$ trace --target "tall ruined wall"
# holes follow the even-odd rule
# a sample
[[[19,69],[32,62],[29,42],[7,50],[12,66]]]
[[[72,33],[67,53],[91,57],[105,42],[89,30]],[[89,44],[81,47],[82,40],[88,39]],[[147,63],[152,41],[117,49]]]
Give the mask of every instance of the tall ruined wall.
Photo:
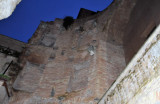
[[[137,39],[139,35],[135,35],[136,38],[131,38],[130,31],[138,27],[138,21],[136,21],[137,25],[135,25],[133,21],[137,18],[141,18],[142,13],[145,9],[150,0],[145,1],[145,5],[139,13],[138,17],[134,16],[137,6],[141,4],[141,2],[137,0],[127,1],[129,0],[115,0],[107,9],[95,15],[91,16],[81,19],[75,20],[67,31],[63,26],[63,19],[56,19],[55,21],[47,22],[42,22],[37,29],[33,36],[29,41],[29,43],[23,51],[23,53],[20,58],[20,64],[23,69],[18,76],[13,86],[13,88],[18,92],[13,92],[13,96],[10,100],[10,104],[32,104],[41,103],[70,104],[95,104],[102,98],[101,104],[107,102],[107,98],[105,95],[102,99],[104,92],[108,90],[126,66],[125,58],[127,61],[129,61],[128,57],[133,57],[128,53],[130,48],[137,47],[141,46],[144,41],[141,43],[138,42],[144,39],[144,38]],[[123,89],[116,93],[115,95],[122,104],[133,96],[129,96],[125,101],[120,99],[123,99],[125,97]],[[139,31],[144,31],[144,34],[149,33],[150,28],[154,27],[154,24],[151,23],[147,29],[139,28],[138,32]],[[128,41],[129,39],[138,40],[137,42],[136,46],[126,47],[126,44],[133,44],[132,41]],[[134,83],[134,79],[127,79],[128,83],[123,84]],[[120,89],[119,85],[116,86],[116,91]],[[112,98],[108,101],[116,102]],[[153,4],[156,4],[156,0],[154,0]],[[136,65],[141,65],[138,61]],[[149,61],[144,61],[144,64],[148,62]],[[138,34],[137,30],[134,34]],[[115,96],[112,94],[108,96]],[[123,53],[125,48],[125,54]],[[147,36],[145,35],[145,40]],[[124,49],[123,44],[125,47]]]
[[[89,17],[88,18],[79,20],[75,20],[74,24],[67,30],[63,27],[63,20],[57,19],[53,22],[42,22],[37,29],[33,36],[29,41],[29,43],[24,51],[23,55],[21,57],[21,65],[23,69],[14,83],[13,88],[19,91],[14,93],[15,95],[10,99],[10,104],[21,104],[25,103],[29,104],[41,102],[44,103],[52,103],[59,104],[57,103],[69,104],[73,103],[74,104],[96,104],[103,95],[105,91],[109,88],[119,75],[126,66],[124,57],[123,46],[114,41],[111,42],[110,39],[106,38],[108,34],[101,30],[100,23],[98,20],[97,16]]]
[[[128,63],[139,49],[143,44],[149,36],[157,26],[160,22],[160,12],[159,14],[160,5],[159,7],[160,1],[158,0],[138,0],[135,7],[134,8],[131,14],[128,24],[126,26],[124,34],[125,34],[124,39],[124,46],[126,61]]]
[[[107,91],[98,104],[158,104],[160,101],[160,95],[159,97],[160,91],[160,70],[159,72],[160,66],[160,41],[160,26],[158,26],[158,27],[147,41],[139,51],[119,77],[109,90]]]

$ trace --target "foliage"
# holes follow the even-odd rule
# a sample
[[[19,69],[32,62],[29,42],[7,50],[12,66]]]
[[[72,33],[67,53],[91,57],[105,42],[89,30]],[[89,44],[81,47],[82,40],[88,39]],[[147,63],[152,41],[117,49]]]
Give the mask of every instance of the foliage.
[[[0,74],[0,79],[9,80],[11,80],[9,79],[11,78],[6,75]]]
[[[74,23],[74,21],[73,17],[69,16],[66,16],[63,21],[63,26],[64,26],[66,30]]]

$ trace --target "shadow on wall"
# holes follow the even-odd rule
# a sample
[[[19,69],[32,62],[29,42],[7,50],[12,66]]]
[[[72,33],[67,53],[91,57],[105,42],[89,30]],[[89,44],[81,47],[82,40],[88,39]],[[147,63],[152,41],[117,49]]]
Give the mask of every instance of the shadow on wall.
[[[130,61],[140,48],[144,43],[150,36],[150,35],[160,22],[160,14],[159,10],[160,8],[159,3],[160,5],[160,0],[137,0],[137,2],[132,12],[129,20],[127,26],[126,24],[124,39],[124,47],[126,62],[129,63]]]

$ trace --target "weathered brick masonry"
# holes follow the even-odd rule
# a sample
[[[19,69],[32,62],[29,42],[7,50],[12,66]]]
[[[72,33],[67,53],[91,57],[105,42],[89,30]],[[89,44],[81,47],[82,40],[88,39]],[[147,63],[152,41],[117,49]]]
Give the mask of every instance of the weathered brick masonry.
[[[37,29],[19,58],[19,64],[22,69],[15,81],[13,85],[13,95],[10,99],[9,104],[98,104],[96,103],[105,104],[133,104],[142,100],[138,100],[138,96],[143,97],[143,90],[140,94],[138,89],[143,86],[139,86],[135,83],[145,84],[147,82],[139,82],[142,77],[124,77],[128,80],[122,80],[122,85],[117,85],[113,82],[121,83],[115,80],[122,73],[126,66],[126,62],[128,63],[142,45],[148,38],[155,26],[155,18],[149,15],[155,16],[158,12],[157,10],[159,1],[157,0],[140,0],[142,1],[134,0],[131,1],[127,0],[115,0],[108,8],[101,12],[84,18],[75,19],[73,24],[66,30],[63,26],[63,19],[55,19],[55,21],[47,22],[41,22]],[[140,71],[140,75],[150,70],[149,66],[150,60],[144,58],[149,56],[142,56],[130,72],[135,74]],[[153,56],[151,52],[149,59],[154,59],[155,51],[153,51]],[[144,80],[148,81],[147,74],[143,75]],[[157,16],[156,24],[159,24],[159,20]],[[151,7],[148,8],[148,3],[152,3]],[[137,91],[139,95],[134,96]],[[147,15],[145,16],[147,10],[149,10]],[[142,20],[144,15],[145,21]],[[155,76],[151,71],[151,75]],[[152,77],[148,79],[152,81]],[[156,62],[160,61],[157,58]],[[149,67],[146,69],[143,67]]]
[[[30,93],[28,97],[20,100],[15,103],[20,103],[24,102],[24,99],[26,103],[32,102],[33,103],[39,102],[39,100],[45,101],[44,99],[48,99],[46,102],[48,101],[51,103],[57,103],[62,102],[67,104],[76,103],[95,103],[101,98],[103,94],[110,86],[125,66],[125,61],[124,56],[123,47],[105,41],[100,35],[97,28],[95,19],[89,21],[77,27],[75,23],[70,29],[66,31],[62,26],[64,20],[58,19],[53,22],[47,23],[42,22],[38,28],[34,35],[30,40],[28,45],[21,57],[21,64],[23,68],[22,72],[20,73],[13,86],[14,89],[26,92]],[[94,52],[94,55],[91,55],[90,51]],[[51,93],[54,89],[54,93],[51,97]],[[86,31],[81,31],[80,28],[82,28]],[[13,101],[15,104],[14,99],[13,97]],[[118,60],[113,60],[116,58]]]

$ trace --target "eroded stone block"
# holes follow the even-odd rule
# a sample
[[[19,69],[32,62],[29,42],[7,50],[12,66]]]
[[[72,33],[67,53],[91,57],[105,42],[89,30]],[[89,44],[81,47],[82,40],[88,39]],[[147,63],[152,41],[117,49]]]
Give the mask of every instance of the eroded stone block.
[[[43,72],[43,67],[40,65],[41,66],[37,65],[27,62],[27,63],[20,74],[18,76],[15,82],[14,83],[13,88],[17,90],[20,90],[28,92],[34,92],[38,86],[41,76]]]
[[[88,82],[88,78],[89,70],[86,68],[89,68],[90,64],[90,62],[89,61],[85,61],[85,62],[79,64],[75,64],[74,67],[74,72],[70,78],[70,79],[67,91],[69,92],[73,91],[77,91],[85,88],[86,86],[87,88]]]
[[[47,63],[49,58],[51,54],[53,49],[51,48],[40,46],[34,45],[36,46],[31,46],[27,47],[27,49],[25,55],[24,54],[23,58],[26,58],[24,59],[30,62],[36,64],[40,64],[38,65],[42,64],[46,64]]]

